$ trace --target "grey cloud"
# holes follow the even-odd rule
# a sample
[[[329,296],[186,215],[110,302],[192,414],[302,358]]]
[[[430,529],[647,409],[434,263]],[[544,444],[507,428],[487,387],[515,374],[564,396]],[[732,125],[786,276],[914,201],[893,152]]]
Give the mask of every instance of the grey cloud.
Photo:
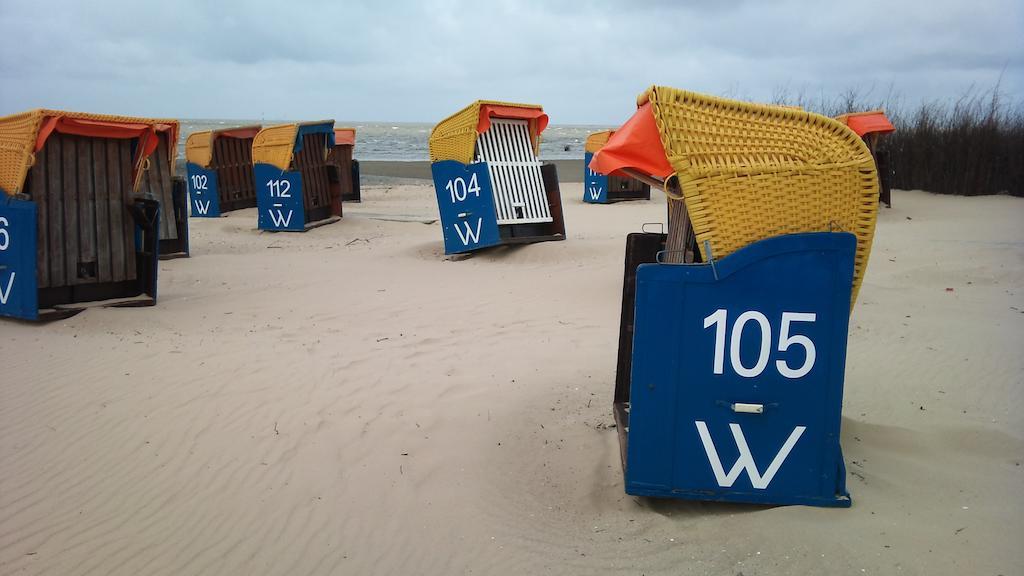
[[[1003,91],[1013,100],[1024,96],[1024,7],[1012,0],[973,3],[951,0],[894,3],[872,0],[854,6],[794,0],[769,5],[744,1],[588,0],[577,2],[473,2],[457,0],[418,2],[203,2],[196,0],[144,4],[122,1],[16,3],[0,0],[0,14],[7,32],[0,40],[0,69],[5,85],[0,95],[0,114],[38,106],[166,116],[248,118],[334,118],[352,120],[434,121],[478,97],[543,103],[555,122],[612,124],[628,117],[635,95],[653,83],[767,101],[782,87],[814,94],[838,94],[852,87],[875,93],[894,91],[908,101],[956,97],[971,86],[990,87],[1001,78]]]

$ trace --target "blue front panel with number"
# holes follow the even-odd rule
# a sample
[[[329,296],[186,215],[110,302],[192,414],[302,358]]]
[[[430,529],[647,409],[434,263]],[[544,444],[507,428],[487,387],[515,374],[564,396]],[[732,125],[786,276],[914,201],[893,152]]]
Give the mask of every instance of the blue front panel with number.
[[[37,248],[37,205],[33,202],[13,199],[0,190],[0,315],[33,320],[38,319]]]
[[[584,189],[584,202],[591,203],[607,203],[608,197],[608,176],[595,172],[590,169],[590,164],[593,157],[593,153],[587,152],[585,155],[584,170],[585,174]]]
[[[255,165],[254,170],[258,212],[258,228],[262,230],[275,231],[305,231],[305,221],[301,173],[296,171],[284,171],[272,165],[259,163]]]
[[[646,264],[638,268],[625,491],[638,495],[783,504],[849,506],[839,437],[847,337],[856,238],[850,233],[814,233],[780,236],[757,242],[711,265]]]
[[[434,162],[431,167],[443,230],[446,254],[461,253],[499,244],[500,240],[493,194],[486,163],[481,162],[467,165],[454,161]]]
[[[218,182],[216,171],[204,168],[196,164],[190,162],[186,164],[187,172],[187,184],[191,206],[190,210],[193,217],[220,217]]]

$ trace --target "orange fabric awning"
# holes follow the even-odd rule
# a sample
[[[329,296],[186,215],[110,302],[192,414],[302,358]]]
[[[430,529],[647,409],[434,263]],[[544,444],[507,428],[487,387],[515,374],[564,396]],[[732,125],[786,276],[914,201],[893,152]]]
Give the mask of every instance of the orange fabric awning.
[[[637,109],[636,113],[620,128],[615,131],[604,146],[595,154],[589,167],[596,172],[607,175],[623,175],[621,169],[629,168],[660,179],[664,179],[673,174],[674,170],[668,161],[652,111],[650,103],[645,103]]]
[[[254,138],[261,129],[259,126],[253,126],[249,127],[245,127],[218,131],[214,134],[218,137],[226,137],[240,139],[249,139]]]
[[[335,141],[335,145],[355,145],[355,139],[356,137],[355,130],[350,128],[334,128]]]
[[[170,145],[173,154],[173,144],[177,138],[176,130],[178,126],[169,124],[155,124],[100,120],[93,120],[63,116],[46,116],[43,121],[36,139],[34,152],[41,150],[49,136],[55,131],[66,134],[92,137],[125,139],[132,138],[139,138],[140,144],[138,152],[138,158],[148,158],[158,146],[157,132],[171,131]]]
[[[479,119],[477,127],[477,132],[482,133],[486,131],[490,128],[490,117],[535,120],[536,132],[534,136],[540,135],[548,125],[549,117],[540,109],[515,106],[506,106],[490,104],[483,104],[480,108]]]
[[[869,112],[857,113],[843,115],[837,118],[848,126],[861,137],[870,133],[890,133],[895,131],[895,127],[891,123],[882,111],[873,111]]]

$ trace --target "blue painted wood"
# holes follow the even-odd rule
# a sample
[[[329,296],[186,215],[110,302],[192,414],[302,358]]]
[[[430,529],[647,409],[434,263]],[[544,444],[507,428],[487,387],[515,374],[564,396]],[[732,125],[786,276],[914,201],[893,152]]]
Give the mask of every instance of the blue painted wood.
[[[186,179],[191,206],[191,217],[212,218],[220,217],[218,178],[215,170],[207,169],[190,162],[186,164],[187,175]]]
[[[609,180],[608,176],[596,172],[590,169],[590,164],[594,154],[586,151],[584,166],[584,192],[583,201],[589,203],[608,203],[608,190]]]
[[[494,203],[494,197],[486,163],[481,162],[467,165],[454,161],[434,162],[431,166],[442,226],[446,254],[463,253],[501,243],[497,222],[497,213]]]
[[[254,167],[254,172],[258,213],[258,226],[259,230],[278,231],[305,231],[305,215],[301,173],[297,171],[284,171],[271,164],[257,163]]]
[[[691,265],[646,264],[638,268],[625,490],[629,493],[648,496],[781,504],[849,506],[839,435],[854,254],[857,239],[850,233],[810,233],[774,237],[753,244],[711,264]],[[783,313],[814,314],[814,321],[790,321],[788,335],[808,337],[816,352],[812,366],[804,376],[785,377],[784,368],[799,369],[808,359],[805,345],[791,344],[780,351]],[[738,341],[739,367],[735,369],[731,352],[737,320],[746,312],[763,314],[769,327],[767,364],[758,375],[743,374],[757,367],[762,345],[761,326],[756,319],[743,324]],[[721,374],[716,373],[716,325],[705,326],[718,309],[725,311]],[[734,411],[737,403],[764,406],[761,414]]]
[[[33,320],[38,319],[37,242],[37,206],[35,202],[13,199],[0,189],[0,316],[5,316]]]

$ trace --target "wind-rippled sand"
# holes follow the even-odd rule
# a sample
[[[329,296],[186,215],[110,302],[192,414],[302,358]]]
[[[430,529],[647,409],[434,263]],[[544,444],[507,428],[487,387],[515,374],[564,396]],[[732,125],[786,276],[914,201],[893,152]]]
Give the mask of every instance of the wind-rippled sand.
[[[341,222],[302,234],[260,234],[251,209],[216,220],[192,220],[192,259],[161,262],[160,303],[156,308],[92,309],[65,321],[42,325],[0,321],[0,574],[104,575],[267,574],[1021,574],[1024,525],[1024,200],[1006,197],[962,198],[896,191],[893,209],[882,209],[866,281],[852,318],[842,434],[853,508],[768,507],[646,500],[625,495],[611,414],[625,234],[664,217],[664,199],[607,206],[582,205],[580,184],[563,184],[569,241],[489,251],[463,261],[443,261],[439,224],[376,220],[370,214],[436,217],[432,186],[373,187]]]

